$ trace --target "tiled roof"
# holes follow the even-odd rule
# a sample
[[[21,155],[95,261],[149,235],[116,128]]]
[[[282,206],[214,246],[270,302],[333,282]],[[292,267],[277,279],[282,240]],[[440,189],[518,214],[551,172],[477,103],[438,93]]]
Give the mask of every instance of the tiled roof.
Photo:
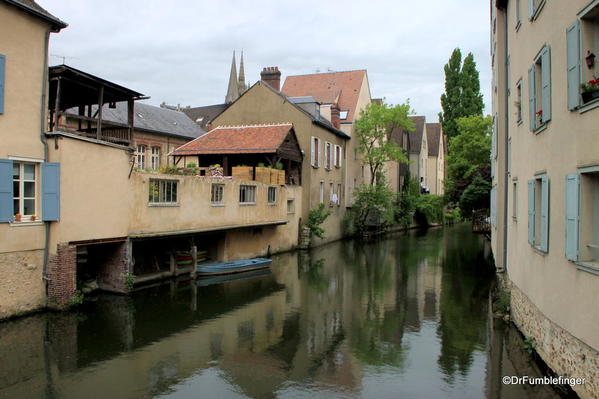
[[[205,129],[212,120],[226,109],[231,104],[217,104],[215,105],[203,106],[199,107],[187,108],[182,108],[181,111],[185,113],[190,119],[198,124]]]
[[[24,10],[30,13],[51,23],[55,29],[59,30],[68,26],[67,24],[54,16],[38,4],[33,0],[3,0],[7,3],[11,4]]]
[[[292,76],[288,76],[285,81],[282,92],[290,97],[311,96],[321,103],[338,103],[340,110],[348,110],[347,120],[353,122],[362,83],[366,76],[366,70],[351,71],[324,73]]]
[[[163,134],[173,135],[192,139],[197,138],[207,132],[195,123],[182,112],[154,106],[142,103],[136,102],[134,108],[134,129],[143,130]],[[110,108],[108,104],[105,104],[102,111],[102,117],[104,120],[127,124],[127,102],[117,102],[115,108]],[[77,114],[77,109],[73,108],[67,112]],[[92,111],[94,114],[98,106],[92,106]]]
[[[415,126],[415,130],[409,133],[409,139],[410,153],[420,153],[422,137],[424,129],[425,123],[425,116],[414,116],[410,117]]]
[[[171,155],[227,154],[276,153],[289,132],[294,126],[290,123],[283,123],[281,124],[243,125],[237,126],[219,126],[200,137],[174,150]]]
[[[436,157],[439,153],[440,141],[440,135],[441,131],[439,123],[427,123],[426,126],[427,130],[428,146],[428,156],[432,156]]]

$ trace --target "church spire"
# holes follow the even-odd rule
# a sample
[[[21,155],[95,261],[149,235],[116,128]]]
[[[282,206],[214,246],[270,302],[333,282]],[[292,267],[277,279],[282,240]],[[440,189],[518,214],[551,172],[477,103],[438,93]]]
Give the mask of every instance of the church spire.
[[[234,50],[232,60],[230,76],[228,86],[227,95],[226,93],[225,104],[229,104],[235,101],[239,96],[239,91],[237,75],[236,67],[235,54]]]
[[[246,91],[247,87],[245,81],[244,65],[243,54],[243,49],[241,52],[240,66],[239,77],[239,81],[238,85],[239,89],[239,95],[243,94]]]

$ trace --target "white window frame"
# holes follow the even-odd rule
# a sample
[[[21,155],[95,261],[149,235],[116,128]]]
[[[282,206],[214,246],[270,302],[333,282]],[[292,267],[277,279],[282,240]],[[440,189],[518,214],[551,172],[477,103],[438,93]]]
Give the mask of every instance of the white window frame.
[[[324,144],[324,165],[326,170],[331,170],[332,168],[332,161],[333,163],[332,154],[332,144],[329,142],[325,141]]]
[[[319,201],[320,203],[324,203],[324,181],[320,181],[319,190]]]
[[[277,192],[276,187],[272,186],[267,188],[267,201],[269,205],[275,205],[276,203]]]
[[[158,170],[160,167],[160,159],[161,147],[159,146],[153,146],[151,147],[150,160],[150,168],[153,170]]]
[[[317,168],[321,166],[321,161],[322,155],[320,142],[322,141],[317,137],[312,136],[311,139],[311,166]]]
[[[516,179],[512,181],[512,219],[515,221],[519,220],[518,219],[517,215],[518,209],[518,180]]]
[[[15,182],[18,185],[19,195],[15,197],[13,189],[13,203],[17,200],[17,204],[13,210],[14,215],[20,213],[22,218],[27,218],[27,220],[20,220],[22,221],[26,221],[30,220],[31,216],[35,216],[39,220],[37,211],[40,203],[38,194],[40,169],[39,167],[40,163],[36,162],[22,161],[17,161],[13,160],[13,188]],[[24,173],[25,165],[33,166],[34,170],[34,180],[24,178]],[[25,183],[33,183],[34,197],[25,197]],[[34,213],[25,214],[25,200],[29,201],[33,200],[33,209]],[[14,177],[14,167],[18,165],[19,174],[16,180]]]
[[[145,169],[145,164],[147,145],[143,144],[138,144],[136,148],[136,154],[135,152],[136,160],[136,167],[139,169]]]
[[[599,274],[599,166],[593,166],[579,169],[578,219],[578,259],[576,262],[578,268],[595,274]],[[592,256],[594,250],[596,255]],[[591,179],[595,180],[594,184]]]
[[[240,205],[256,205],[256,185],[251,185],[241,184],[239,191],[239,201]]]
[[[211,205],[214,206],[224,206],[224,191],[225,185],[220,183],[212,183],[211,188]]]
[[[546,2],[546,0],[529,0],[529,20],[532,21],[536,20],[538,17]]]
[[[178,199],[178,180],[160,179],[149,179],[149,197],[148,202],[149,206],[179,206]],[[157,192],[152,194],[153,186],[157,184]]]

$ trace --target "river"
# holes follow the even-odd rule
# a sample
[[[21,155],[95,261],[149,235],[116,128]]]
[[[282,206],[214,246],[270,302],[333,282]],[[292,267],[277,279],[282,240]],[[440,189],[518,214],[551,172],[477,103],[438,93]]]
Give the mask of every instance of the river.
[[[482,237],[471,234],[468,225],[389,235],[374,242],[340,241],[305,252],[294,252],[273,256],[272,273],[202,287],[187,281],[172,282],[137,292],[130,296],[96,295],[75,311],[59,313],[41,313],[0,324],[0,398],[89,398],[170,398],[490,398],[546,398],[559,397],[546,386],[502,385],[501,378],[507,375],[540,375],[536,365],[532,362],[516,329],[491,316],[489,293],[496,275],[487,263]]]

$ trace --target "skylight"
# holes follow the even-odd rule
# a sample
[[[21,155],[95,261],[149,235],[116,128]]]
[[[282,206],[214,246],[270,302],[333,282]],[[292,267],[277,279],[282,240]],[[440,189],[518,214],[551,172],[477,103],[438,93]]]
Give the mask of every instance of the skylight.
[[[346,111],[340,111],[340,119],[343,120],[347,119],[348,113],[347,109]]]

